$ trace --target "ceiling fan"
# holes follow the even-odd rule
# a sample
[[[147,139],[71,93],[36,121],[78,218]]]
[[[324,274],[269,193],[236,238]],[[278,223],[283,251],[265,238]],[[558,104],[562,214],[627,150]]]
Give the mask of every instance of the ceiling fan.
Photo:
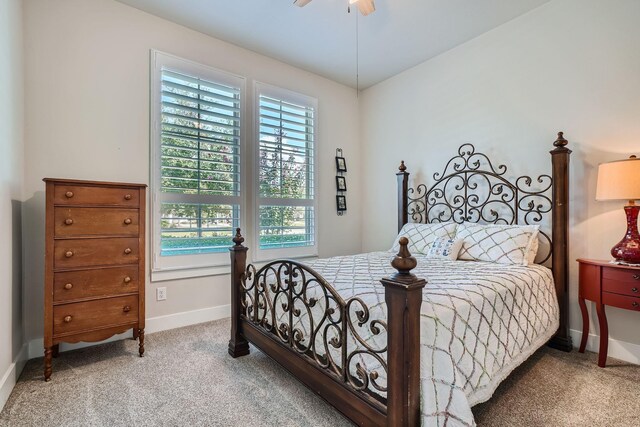
[[[349,0],[349,4],[355,4],[363,16],[366,16],[375,11],[374,0]],[[302,8],[313,0],[294,0],[294,4]]]

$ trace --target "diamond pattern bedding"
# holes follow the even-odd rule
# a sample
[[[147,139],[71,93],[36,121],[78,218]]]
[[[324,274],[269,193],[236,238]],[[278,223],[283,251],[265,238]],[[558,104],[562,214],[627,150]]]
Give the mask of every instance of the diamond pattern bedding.
[[[523,266],[492,263],[433,259],[418,255],[418,266],[413,272],[419,277],[427,279],[428,283],[424,290],[421,314],[421,400],[422,424],[426,426],[475,426],[471,409],[473,405],[489,399],[502,380],[550,338],[558,328],[559,310],[551,272],[548,268],[538,265]],[[386,319],[386,306],[384,302],[384,289],[379,280],[396,272],[389,264],[392,255],[388,252],[378,252],[353,256],[322,259],[309,264],[319,273],[346,299],[356,296],[362,299],[371,311],[371,319]],[[386,333],[364,335],[367,329],[363,327],[361,331],[369,345],[382,349],[386,342]],[[381,366],[372,358],[364,356],[359,360],[369,372]],[[362,348],[353,340],[349,340],[349,350]],[[380,382],[387,383],[382,374]]]
[[[399,239],[406,236],[409,240],[409,250],[413,255],[426,254],[435,240],[441,237],[447,237],[451,238],[455,235],[457,224],[453,222],[444,222],[442,223],[432,223],[428,224],[418,223],[408,223],[404,225],[395,240],[391,249],[394,253],[398,252],[400,248]]]
[[[455,238],[465,240],[457,259],[473,261],[486,261],[504,264],[515,264],[528,265],[530,252],[534,241],[537,241],[539,226],[522,226],[486,224],[474,224],[465,223],[458,225]]]

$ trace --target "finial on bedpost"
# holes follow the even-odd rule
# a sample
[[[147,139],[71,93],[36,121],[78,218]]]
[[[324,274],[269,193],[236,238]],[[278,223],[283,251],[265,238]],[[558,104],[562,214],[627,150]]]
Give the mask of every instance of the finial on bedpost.
[[[400,172],[405,172],[407,168],[404,162],[404,160],[401,160],[401,163],[399,167],[398,168]]]
[[[400,249],[398,253],[391,262],[391,265],[397,270],[399,275],[411,275],[410,271],[417,266],[417,262],[416,258],[412,256],[408,248],[409,239],[405,237],[402,237],[399,239]]]
[[[390,264],[399,272],[390,277],[380,280],[385,289],[385,300],[387,307],[387,353],[388,369],[387,376],[389,380],[387,386],[387,426],[415,426],[420,424],[420,313],[422,301],[422,290],[426,284],[425,280],[417,277],[409,272],[417,266],[417,261],[410,253],[408,249],[409,240],[405,237],[399,238],[400,250]]]
[[[234,247],[242,247],[242,243],[243,243],[245,239],[244,238],[241,234],[241,228],[236,228],[236,233],[232,240],[235,243]]]
[[[563,136],[563,132],[561,131],[557,133],[557,138],[553,145],[557,147],[563,147],[567,145],[569,143],[568,142]]]

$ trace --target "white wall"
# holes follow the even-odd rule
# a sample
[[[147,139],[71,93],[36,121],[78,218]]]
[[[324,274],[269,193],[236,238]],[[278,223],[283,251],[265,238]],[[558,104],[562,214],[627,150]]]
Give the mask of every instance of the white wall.
[[[573,260],[579,257],[609,259],[609,249],[625,234],[624,202],[595,202],[596,167],[599,163],[640,153],[640,4],[638,0],[555,0],[454,49],[366,90],[361,96],[361,135],[363,143],[363,182],[375,191],[365,193],[363,202],[363,250],[388,248],[395,232],[396,210],[387,208],[395,203],[395,170],[400,159],[405,159],[410,172],[422,180],[443,166],[460,144],[470,142],[479,149],[506,163],[515,174],[550,173],[550,151],[557,130],[564,130],[573,152],[571,163],[571,293],[570,324],[573,329],[582,329],[577,300],[577,264]],[[639,344],[638,313],[608,307],[610,335],[613,339]],[[639,353],[629,359],[638,362]]]
[[[0,0],[0,219],[0,234],[3,238],[0,248],[0,410],[1,410],[23,366],[24,355],[21,351],[23,347],[22,307],[21,230],[21,211],[23,167],[23,87],[22,4],[21,0]]]
[[[358,101],[354,90],[310,73],[177,25],[111,0],[27,0],[25,10],[26,109],[26,166],[24,222],[26,232],[25,241],[26,297],[29,307],[26,323],[27,338],[31,340],[42,337],[44,230],[44,177],[53,177],[149,183],[149,51],[153,48],[246,77],[250,96],[253,79],[319,98],[318,154],[319,158],[319,251],[321,256],[354,253],[361,250],[360,205],[357,195],[360,191]],[[225,275],[147,284],[147,319],[154,317],[229,305],[229,278]],[[335,177],[334,155],[336,147],[342,147],[349,162],[349,213],[342,218],[335,214]],[[156,286],[167,286],[168,301],[155,302]],[[200,319],[206,318],[211,311],[200,311]],[[39,346],[35,340],[34,351],[40,354]]]

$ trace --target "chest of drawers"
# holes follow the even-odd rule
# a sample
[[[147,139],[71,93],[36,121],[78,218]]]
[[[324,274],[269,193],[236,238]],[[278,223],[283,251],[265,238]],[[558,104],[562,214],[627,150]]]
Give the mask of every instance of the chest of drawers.
[[[145,297],[145,228],[146,184],[115,183],[54,179],[46,178],[46,225],[44,345],[45,349],[45,380],[49,381],[52,371],[52,357],[57,356],[59,343],[93,342],[103,340],[133,328],[133,337],[139,340],[139,356],[144,355]]]

